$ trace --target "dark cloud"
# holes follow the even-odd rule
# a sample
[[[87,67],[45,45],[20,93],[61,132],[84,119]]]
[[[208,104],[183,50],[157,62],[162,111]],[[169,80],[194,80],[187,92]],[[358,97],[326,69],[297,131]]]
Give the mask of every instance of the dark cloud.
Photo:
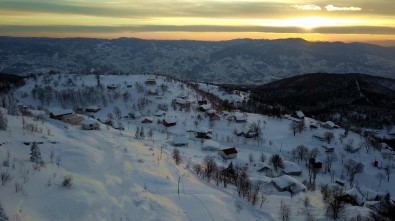
[[[120,32],[196,32],[252,32],[275,33],[311,33],[334,34],[372,34],[395,35],[395,27],[365,26],[334,27],[321,27],[308,30],[303,28],[295,27],[281,27],[259,26],[221,26],[215,25],[211,26],[207,25],[183,26],[159,25],[147,25],[143,26],[0,26],[0,33],[25,32],[53,32],[60,33],[64,32],[83,33],[97,33]]]

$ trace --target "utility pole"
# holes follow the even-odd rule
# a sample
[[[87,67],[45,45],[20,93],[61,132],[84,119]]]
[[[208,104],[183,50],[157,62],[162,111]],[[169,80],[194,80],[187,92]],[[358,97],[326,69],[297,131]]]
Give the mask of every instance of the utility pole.
[[[179,175],[178,184],[178,196],[180,192],[179,190],[180,182],[180,177]]]

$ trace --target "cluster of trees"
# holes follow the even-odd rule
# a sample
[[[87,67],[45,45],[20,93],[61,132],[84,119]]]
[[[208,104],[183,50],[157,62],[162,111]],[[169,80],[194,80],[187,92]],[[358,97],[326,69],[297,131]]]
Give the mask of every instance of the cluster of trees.
[[[194,164],[194,170],[197,175],[206,180],[207,182],[214,181],[218,187],[222,183],[225,189],[228,184],[235,185],[238,196],[245,199],[250,202],[252,206],[258,205],[262,207],[271,191],[270,185],[259,181],[257,182],[252,182],[249,177],[247,170],[247,166],[239,164],[233,165],[232,161],[226,169],[217,165],[215,159],[211,156],[206,156],[204,159],[202,164]]]

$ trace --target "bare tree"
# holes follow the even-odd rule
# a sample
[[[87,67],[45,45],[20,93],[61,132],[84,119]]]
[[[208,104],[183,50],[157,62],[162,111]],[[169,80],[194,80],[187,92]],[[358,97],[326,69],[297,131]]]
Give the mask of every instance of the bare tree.
[[[120,108],[118,106],[114,106],[113,109],[114,114],[116,118],[120,119],[122,116],[122,114]]]
[[[323,198],[327,206],[327,214],[332,216],[333,219],[337,220],[342,212],[343,212],[345,204],[340,198],[340,197],[344,195],[344,191],[342,187],[338,186],[334,186],[334,187],[330,189],[326,186],[322,187],[321,192],[323,196]]]
[[[177,165],[178,165],[182,162],[180,154],[180,150],[179,152],[178,148],[174,148],[172,154],[173,159],[176,164]]]
[[[209,156],[207,156],[203,159],[205,168],[204,170],[207,181],[209,181],[216,170],[217,172],[217,165],[213,157]]]
[[[251,166],[254,161],[254,157],[252,153],[250,153],[248,157],[249,159],[250,164]]]
[[[391,169],[390,165],[387,165],[384,169],[385,173],[387,176],[387,182],[391,181],[390,180],[390,176],[392,172],[392,167]]]
[[[282,201],[281,200],[279,214],[281,220],[284,221],[288,221],[290,217],[291,213],[291,208],[289,204],[285,203]]]
[[[331,143],[335,138],[333,133],[331,132],[325,132],[324,135],[324,142],[325,140],[328,144],[332,144]]]
[[[303,145],[300,145],[296,147],[296,152],[299,160],[297,161],[301,160],[299,161],[305,160],[308,153],[308,148]]]
[[[353,186],[353,182],[356,174],[361,173],[363,172],[364,166],[362,163],[357,162],[352,159],[349,159],[344,166],[345,166],[346,169],[349,176],[349,180],[351,188]]]
[[[381,172],[380,172],[376,174],[376,179],[377,177],[379,184],[379,188],[381,185],[382,181],[385,177],[385,175]]]
[[[260,160],[261,162],[265,162],[266,158],[266,155],[263,153],[261,153],[260,156]]]

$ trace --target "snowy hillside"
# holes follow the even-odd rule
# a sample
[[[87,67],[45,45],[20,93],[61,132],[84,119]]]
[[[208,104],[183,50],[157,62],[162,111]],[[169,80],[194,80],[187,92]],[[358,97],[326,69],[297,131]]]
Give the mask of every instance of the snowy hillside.
[[[340,216],[340,220],[347,220],[356,215],[368,216],[373,203],[384,202],[385,193],[395,194],[393,174],[394,154],[380,144],[373,146],[371,141],[329,123],[322,123],[310,118],[296,119],[295,115],[277,118],[227,109],[205,92],[218,95],[223,100],[239,102],[248,98],[247,94],[235,92],[228,95],[215,86],[183,82],[160,76],[136,75],[41,75],[27,78],[25,85],[10,92],[21,112],[16,117],[13,102],[5,95],[1,94],[1,106],[9,108],[9,114],[4,114],[7,110],[1,109],[0,125],[4,130],[0,130],[0,173],[10,175],[0,186],[0,202],[10,220],[267,220],[282,220],[280,214],[284,215],[289,207],[291,220],[306,220],[307,215],[314,220],[331,220],[332,214],[326,214],[328,202],[324,200],[320,189],[345,188],[340,192],[345,205]],[[43,165],[31,159],[31,146],[39,146]],[[87,122],[98,123],[100,130],[90,130],[83,119],[91,119]],[[233,159],[224,159],[233,156],[232,147],[237,149],[237,156]],[[310,167],[321,163],[322,169]],[[4,115],[7,119],[6,128],[3,120]],[[66,178],[71,178],[70,184]]]
[[[102,73],[146,73],[144,72],[167,74],[183,79],[213,83],[248,84],[261,84],[288,77],[301,74],[321,72],[336,73],[363,73],[378,76],[393,78],[395,67],[394,59],[395,55],[395,49],[360,43],[354,43],[348,44],[336,42],[308,42],[301,39],[266,40],[252,40],[246,39],[218,42],[178,41],[163,41],[121,38],[112,40],[100,39],[64,39],[0,37],[0,72],[15,74],[32,73],[54,71],[60,73],[88,73],[93,69]]]

